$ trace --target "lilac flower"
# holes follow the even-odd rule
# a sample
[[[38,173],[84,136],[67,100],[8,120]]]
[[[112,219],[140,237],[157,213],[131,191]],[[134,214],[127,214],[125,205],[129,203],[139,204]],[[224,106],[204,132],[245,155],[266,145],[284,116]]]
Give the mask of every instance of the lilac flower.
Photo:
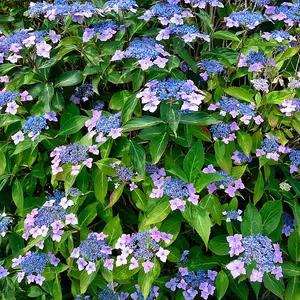
[[[207,174],[211,173],[215,173],[225,178],[223,180],[217,181],[208,185],[207,187],[209,194],[211,194],[218,189],[222,189],[226,191],[224,192],[230,196],[230,197],[234,197],[236,193],[239,189],[244,189],[245,187],[241,179],[234,180],[233,178],[224,171],[223,170],[218,172],[214,169],[212,165],[210,165],[209,168],[204,168],[203,173]]]
[[[8,217],[7,217],[6,213],[2,212],[4,213],[0,213],[0,234],[3,238],[5,236],[8,230],[9,225],[13,222],[12,218]]]
[[[52,47],[44,41],[41,42],[36,45],[37,49],[37,55],[42,57],[49,58],[50,58],[50,51]]]
[[[183,24],[183,19],[187,17],[192,17],[192,14],[188,11],[184,11],[182,7],[174,3],[158,3],[154,5],[142,15],[139,19],[144,19],[142,20],[148,21],[152,18],[155,17],[159,20],[162,25],[166,25],[170,24],[181,25]]]
[[[63,171],[62,166],[65,164],[71,164],[72,166],[73,174],[75,175],[79,173],[78,167],[79,165],[79,170],[83,164],[84,165],[91,169],[93,159],[88,157],[89,147],[77,143],[75,144],[70,144],[66,146],[58,146],[50,153],[50,157],[54,157],[51,162],[52,174],[55,175]]]
[[[292,113],[300,111],[300,99],[296,98],[298,99],[284,100],[280,105],[280,110],[283,114],[284,112],[286,116],[291,116],[292,114]]]
[[[5,106],[6,106],[6,110],[5,111],[9,113],[14,115],[17,113],[17,109],[19,106],[16,102],[16,101],[20,94],[18,92],[12,91],[6,91],[4,88],[1,92],[0,90],[0,110]]]
[[[59,261],[50,251],[47,256],[45,253],[39,252],[34,252],[28,251],[24,256],[20,256],[16,259],[11,260],[13,263],[12,268],[19,266],[20,270],[18,273],[18,282],[21,282],[26,275],[27,280],[29,284],[34,282],[41,286],[46,278],[42,274],[44,271],[46,266],[50,264],[56,266],[58,265]]]
[[[147,300],[154,300],[158,298],[159,294],[159,287],[157,286],[152,286],[150,290],[149,294],[146,299]],[[144,297],[140,289],[140,287],[137,283],[137,285],[135,285],[136,290],[137,291],[131,294],[130,295],[131,299],[135,300],[139,300],[144,299]]]
[[[29,101],[33,100],[33,98],[29,93],[29,92],[25,90],[25,92],[24,90],[21,94],[20,92],[20,99],[22,102],[25,101]]]
[[[140,261],[146,274],[154,267],[154,263],[150,261],[156,256],[162,261],[165,262],[170,251],[163,248],[159,245],[159,241],[163,241],[168,244],[173,236],[164,232],[159,232],[155,226],[154,228],[148,231],[144,232],[139,232],[126,235],[127,234],[123,234],[117,241],[115,248],[121,250],[121,254],[117,256],[116,266],[120,266],[126,264],[130,261],[129,269],[131,270],[136,268],[138,268]]]
[[[9,83],[9,78],[6,74],[5,76],[0,76],[0,83]]]
[[[92,84],[87,83],[77,87],[76,88],[74,94],[70,97],[70,101],[71,101],[76,104],[80,104],[81,101],[85,102],[89,100],[94,94],[94,90]]]
[[[143,110],[146,111],[155,112],[161,101],[172,101],[170,102],[178,101],[182,102],[181,110],[188,109],[192,111],[198,111],[199,107],[201,103],[205,97],[205,94],[195,86],[192,80],[183,81],[185,80],[176,80],[171,78],[159,81],[155,80],[148,82],[145,89],[136,96],[141,99],[144,105]]]
[[[109,237],[102,232],[100,233],[90,233],[85,241],[81,242],[79,247],[73,249],[71,254],[71,258],[76,258],[77,260],[78,270],[81,271],[85,269],[89,275],[96,271],[96,263],[100,260],[104,260],[105,266],[112,270],[113,266],[110,258],[109,260],[109,255],[112,254],[112,249],[107,244],[106,238]],[[109,263],[105,263],[109,261]]]
[[[96,35],[98,39],[102,41],[106,41],[110,39],[116,34],[118,29],[119,29],[117,23],[112,21],[104,21],[106,22],[99,23],[95,25],[91,28],[86,28],[83,34],[83,42],[87,42],[93,38]]]
[[[197,195],[194,185],[191,183],[187,183],[180,179],[174,178],[170,176],[166,176],[165,169],[160,169],[159,171],[154,173],[150,176],[153,181],[155,187],[152,189],[152,193],[150,195],[151,198],[161,198],[164,194],[171,198],[170,202],[171,210],[179,209],[181,211],[185,211],[186,200],[190,202],[194,205],[198,204],[199,195]]]
[[[0,279],[7,277],[10,273],[9,273],[7,269],[6,269],[2,266],[0,266]]]
[[[236,220],[241,222],[242,220],[242,215],[241,217],[242,211],[243,210],[237,209],[239,210],[231,211],[223,211],[222,213],[225,217],[226,215],[226,222],[231,222],[231,220]]]
[[[261,148],[256,149],[256,155],[257,157],[264,156],[264,154],[267,159],[272,159],[277,162],[280,156],[280,153],[288,153],[292,150],[289,148],[284,146],[277,143],[277,140],[281,138],[274,136],[272,137],[268,134],[266,134],[266,138],[263,140],[261,144]]]
[[[106,2],[104,6],[104,12],[110,12],[115,11],[113,12],[117,13],[120,11],[130,11],[134,13],[136,12],[136,9],[138,6],[135,0],[110,0]]]
[[[270,32],[264,32],[262,36],[262,38],[266,39],[268,41],[271,39],[273,39],[280,43],[285,40],[290,41],[296,41],[296,37],[295,37],[291,35],[287,32],[283,30],[274,30]]]
[[[24,141],[25,137],[24,139],[24,133],[22,131],[18,131],[18,132],[13,135],[12,134],[12,139],[15,145],[16,145],[21,142]]]
[[[215,287],[214,283],[217,273],[217,272],[209,270],[206,272],[202,270],[194,271],[190,271],[186,268],[179,267],[179,270],[175,277],[164,285],[172,291],[173,293],[177,288],[182,290],[182,292],[184,299],[189,300],[194,299],[199,292],[201,292],[201,297],[204,299],[208,299],[209,296],[214,294]]]
[[[234,132],[235,131],[239,130],[239,128],[236,122],[229,124],[223,122],[219,122],[219,123],[212,125],[210,130],[213,135],[213,139],[216,141],[220,139],[221,139],[223,143],[227,144],[231,141],[235,140],[236,136]]]
[[[298,169],[300,166],[300,150],[296,150],[292,149],[289,155],[291,162],[292,163],[290,167],[290,172],[291,174],[298,171]]]
[[[246,156],[244,153],[237,150],[233,153],[234,155],[230,158],[232,158],[235,164],[240,165],[243,163],[250,163],[252,161],[252,157],[250,156]]]
[[[253,29],[257,26],[262,23],[263,19],[264,19],[260,12],[251,12],[244,10],[242,11],[230,13],[232,14],[228,16],[230,17],[225,17],[224,19],[226,22],[226,26],[230,28],[233,27],[238,27],[242,26],[247,28],[249,29]]]
[[[224,6],[221,1],[215,0],[184,0],[184,4],[185,3],[189,4],[188,3],[192,5],[192,7],[196,8],[197,7],[201,8],[205,8],[207,4],[208,4],[213,7],[216,7],[223,8]]]
[[[112,59],[112,61],[122,60],[124,58],[132,58],[137,59],[139,63],[143,70],[145,70],[154,65],[158,66],[160,68],[164,68],[168,60],[164,57],[168,57],[170,54],[164,50],[164,48],[161,44],[157,44],[153,38],[147,37],[140,38],[134,38],[130,43],[128,48],[124,51],[117,50]],[[158,60],[156,59],[161,58]]]
[[[231,273],[234,279],[235,278],[239,276],[239,275],[246,274],[246,269],[244,267],[244,262],[237,260],[235,260],[233,261],[227,265],[227,268]]]
[[[27,215],[24,222],[24,226],[26,230],[22,237],[27,240],[30,236],[35,239],[40,236],[46,238],[49,234],[52,240],[58,242],[61,240],[61,237],[64,232],[63,228],[67,225],[76,225],[78,222],[76,216],[72,213],[68,215],[67,209],[75,204],[73,201],[66,198],[63,193],[58,192],[54,192],[54,196],[50,196],[40,209],[34,208],[31,213]],[[44,244],[42,242],[40,245],[40,249],[43,249]]]
[[[112,138],[112,139],[116,139],[122,135],[122,122],[120,118],[120,113],[112,114],[107,113],[102,111],[92,110],[92,118],[86,121],[85,125],[88,129],[89,134],[87,135],[90,140],[93,136],[97,135],[96,142],[101,143],[106,142],[108,136]]]
[[[248,55],[241,54],[239,59],[238,66],[239,67],[248,67],[248,71],[251,72],[262,72],[265,67],[269,66],[273,67],[276,66],[275,61],[266,56],[261,52],[258,52],[251,50],[246,54]]]
[[[237,235],[227,237],[227,241],[229,242],[230,252],[230,256],[239,255],[239,258],[228,264],[227,267],[230,271],[234,278],[235,278],[241,274],[245,274],[245,270],[244,265],[250,265],[255,261],[255,267],[252,271],[250,278],[250,281],[257,282],[261,282],[263,277],[264,273],[270,273],[276,275],[276,280],[282,277],[281,268],[280,266],[275,265],[275,263],[283,263],[282,254],[280,248],[278,244],[272,244],[272,241],[267,237],[260,234],[253,236],[242,237],[242,235],[235,234]]]

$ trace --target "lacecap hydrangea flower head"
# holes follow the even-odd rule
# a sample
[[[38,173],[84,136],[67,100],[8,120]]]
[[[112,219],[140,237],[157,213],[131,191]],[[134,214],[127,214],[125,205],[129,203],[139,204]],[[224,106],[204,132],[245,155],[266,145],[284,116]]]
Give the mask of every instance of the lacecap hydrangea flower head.
[[[262,117],[256,113],[255,108],[255,104],[253,103],[247,104],[240,102],[236,99],[231,97],[222,96],[221,100],[220,101],[210,105],[207,109],[211,111],[220,110],[220,115],[223,116],[231,115],[231,117],[236,118],[238,117],[239,121],[243,122],[244,124],[248,125],[252,119],[253,119],[256,124],[260,125],[263,121]]]
[[[162,262],[166,262],[168,255],[171,252],[161,247],[159,243],[163,240],[167,245],[173,236],[167,233],[158,231],[159,230],[155,227],[148,231],[144,232],[140,232],[129,234],[124,234],[116,241],[115,249],[121,249],[121,254],[117,256],[116,262],[116,266],[126,265],[130,261],[129,270],[137,269],[141,264],[146,274],[154,267],[154,263],[151,261],[154,257],[158,257]]]
[[[109,256],[112,252],[112,248],[107,245],[106,238],[109,236],[102,232],[100,233],[89,233],[88,238],[80,243],[79,247],[75,248],[74,249],[71,254],[71,258],[77,258],[78,271],[86,270],[88,275],[96,271],[96,263],[101,260],[105,261],[104,262],[104,267],[108,268],[109,270],[113,270],[113,265],[114,259],[110,259]]]
[[[5,236],[8,230],[9,226],[13,221],[12,218],[8,217],[5,212],[1,213],[0,214],[0,234],[3,238]]]
[[[158,43],[153,39],[149,37],[144,37],[140,38],[134,38],[130,43],[128,47],[125,51],[117,50],[110,61],[115,61],[122,60],[125,58],[130,58],[137,59],[140,65],[142,70],[146,70],[155,65],[160,68],[164,68],[169,60],[166,57],[170,56],[170,54],[164,50],[164,46]]]
[[[211,270],[205,271],[200,269],[197,271],[190,271],[185,267],[179,267],[178,274],[164,285],[174,293],[177,289],[182,291],[183,298],[186,300],[191,300],[195,298],[199,294],[200,297],[207,300],[209,296],[213,296],[215,289],[214,282],[217,275],[217,272]]]
[[[165,101],[174,102],[178,101],[182,102],[181,110],[198,111],[200,105],[205,98],[205,94],[200,89],[199,90],[191,80],[178,80],[171,78],[170,79],[160,80],[152,80],[146,84],[146,88],[136,95],[141,99],[143,105],[143,110],[153,112],[158,108],[160,102]]]
[[[208,6],[223,8],[224,6],[222,2],[223,1],[213,0],[184,0],[184,3],[191,4],[193,8],[197,8],[195,7],[202,8],[206,8],[206,5],[210,5]]]
[[[184,18],[193,16],[191,12],[187,10],[185,10],[180,6],[176,3],[158,3],[154,5],[142,15],[139,19],[144,19],[142,20],[148,21],[152,18],[155,17],[159,20],[162,25],[167,25],[171,24],[178,25],[183,25],[184,23]]]
[[[298,171],[298,169],[300,166],[300,150],[298,150],[292,149],[289,155],[290,161],[291,159],[290,172],[291,174]]]
[[[236,150],[235,150],[233,154],[235,154],[231,157],[232,159],[236,165],[241,165],[243,163],[250,163],[252,161],[252,157],[250,156],[246,156],[243,152]]]
[[[295,99],[285,100],[280,104],[280,110],[283,114],[284,112],[286,116],[291,116],[293,112],[294,113],[300,111],[300,99],[296,98]]]
[[[119,284],[114,282],[111,286],[111,284],[106,285],[108,286],[98,294],[98,299],[101,300],[105,300],[109,299],[114,300],[123,300],[128,299],[129,293],[120,292],[117,292],[115,288],[118,286],[118,285]],[[80,300],[79,298],[78,300]]]
[[[229,16],[224,18],[226,22],[226,26],[230,28],[232,27],[236,27],[236,28],[240,27],[244,27],[249,29],[253,29],[257,26],[262,23],[264,19],[260,12],[256,11],[255,12],[251,12],[246,10],[241,10],[243,11],[234,12],[230,15]]]
[[[26,277],[28,284],[35,283],[41,286],[46,278],[42,275],[47,265],[51,265],[56,266],[59,264],[60,260],[54,256],[54,254],[50,252],[46,254],[42,252],[35,252],[29,251],[23,256],[20,255],[19,257],[12,260],[13,264],[12,265],[13,268],[18,267],[19,269],[17,275],[17,280],[19,283]]]
[[[185,211],[186,201],[188,201],[195,205],[199,204],[198,203],[199,197],[196,193],[196,189],[192,183],[188,183],[180,179],[169,176],[166,176],[165,168],[162,168],[153,172],[150,176],[154,183],[154,187],[150,195],[151,198],[160,198],[165,195],[171,197],[170,204],[171,210],[175,210],[179,209],[181,211]]]
[[[281,266],[276,265],[283,262],[282,256],[282,252],[280,250],[279,244],[272,244],[272,241],[266,236],[259,234],[252,236],[248,236],[244,237],[238,233],[233,236],[228,236],[227,239],[230,249],[230,257],[239,256],[238,258],[227,265],[227,267],[230,271],[234,279],[240,275],[247,273],[245,267],[255,262],[256,264],[255,268],[253,269],[250,277],[250,281],[255,282],[262,282],[263,277],[264,273],[269,273],[274,275],[277,281],[282,277],[282,270]]]
[[[136,12],[136,9],[138,6],[135,0],[108,0],[104,5],[103,10],[105,13],[114,11],[113,12],[117,13],[121,11],[121,12],[130,11],[134,13]]]
[[[69,212],[69,207],[72,207],[74,204],[73,200],[68,199],[63,193],[58,192],[54,192],[54,196],[50,196],[40,209],[35,208],[27,215],[24,222],[24,226],[26,230],[22,236],[26,241],[30,236],[34,239],[40,236],[46,238],[49,234],[52,240],[52,241],[59,242],[61,241],[62,234],[64,233],[64,228],[69,225],[78,225],[78,220],[74,213]],[[36,245],[43,250],[44,244],[43,240]]]
[[[109,137],[116,139],[122,135],[123,127],[122,129],[121,113],[117,113],[113,114],[107,113],[101,110],[97,110],[93,109],[92,112],[92,118],[91,118],[85,122],[85,125],[88,129],[88,138],[91,139],[96,135],[96,143],[102,143],[106,142]]]
[[[257,157],[264,156],[268,159],[271,159],[277,162],[279,158],[281,153],[286,154],[284,153],[288,153],[292,150],[291,149],[282,145],[281,145],[276,141],[280,139],[280,137],[274,136],[272,137],[268,134],[266,134],[266,138],[261,142],[261,148],[256,149],[256,155]]]
[[[28,137],[33,141],[41,134],[43,129],[47,130],[48,129],[49,129],[47,122],[48,121],[53,122],[57,122],[58,120],[55,112],[51,111],[52,112],[48,112],[43,116],[31,116],[27,118],[25,122],[22,126],[22,129],[12,136],[12,138],[15,144],[17,144],[25,139],[25,134],[28,134]]]
[[[297,224],[296,223],[295,219],[293,219],[291,215],[286,212],[283,212],[282,215],[284,222],[284,224],[282,230],[282,234],[284,234],[287,238],[293,232]]]
[[[227,211],[223,211],[222,213],[225,217],[226,215],[226,221],[227,223],[233,221],[231,220],[236,220],[240,222],[242,222],[242,217],[241,215],[243,211],[239,209],[237,210]]]
[[[236,136],[234,132],[239,130],[239,127],[236,122],[228,123],[222,122],[220,122],[211,126],[210,130],[213,136],[213,140],[215,141],[220,140],[224,143],[227,144],[231,141],[234,141],[236,138]]]
[[[209,184],[207,187],[209,194],[211,194],[218,189],[220,189],[224,190],[226,194],[227,194],[231,197],[235,196],[237,191],[241,189],[244,189],[245,187],[241,179],[234,180],[231,176],[224,171],[222,170],[217,172],[213,166],[214,165],[209,165],[209,166],[203,169],[203,173],[206,174],[211,174],[215,173],[225,178],[223,179]]]
[[[216,60],[209,60],[205,59],[198,63],[197,65],[203,72],[200,73],[200,77],[205,81],[207,81],[211,76],[212,75],[216,75],[222,73],[224,70],[224,65],[219,62]]]

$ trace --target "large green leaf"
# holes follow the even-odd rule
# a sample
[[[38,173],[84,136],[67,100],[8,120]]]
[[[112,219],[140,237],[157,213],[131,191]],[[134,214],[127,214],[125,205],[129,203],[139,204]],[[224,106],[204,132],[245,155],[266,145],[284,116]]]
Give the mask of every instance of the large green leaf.
[[[78,84],[82,81],[83,77],[81,71],[77,70],[74,71],[64,72],[57,78],[55,88],[62,87],[74,86]]]
[[[255,235],[262,232],[262,219],[258,211],[253,204],[249,203],[248,204],[244,213],[243,220],[241,226],[241,228],[243,236]]]
[[[281,219],[282,213],[282,202],[280,201],[270,201],[266,203],[265,203],[260,211],[260,213],[262,220],[262,234],[264,235],[268,235],[276,229]]]

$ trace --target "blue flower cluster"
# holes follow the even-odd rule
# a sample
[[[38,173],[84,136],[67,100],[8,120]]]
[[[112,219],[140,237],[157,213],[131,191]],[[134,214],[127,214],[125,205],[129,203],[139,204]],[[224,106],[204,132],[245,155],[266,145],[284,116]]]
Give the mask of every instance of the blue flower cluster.
[[[159,244],[152,238],[151,237],[151,233],[148,231],[144,232],[140,232],[134,233],[131,235],[131,239],[127,245],[133,251],[132,253],[136,259],[140,260],[141,259],[147,260],[151,260],[154,256],[153,252],[155,252],[159,250]]]
[[[110,0],[106,2],[104,6],[104,11],[107,12],[113,11],[117,13],[120,11],[130,11],[135,12],[136,10],[135,8],[138,6],[135,0]]]
[[[161,17],[168,18],[172,17],[176,14],[178,15],[182,13],[183,11],[182,7],[176,4],[164,3],[157,3],[151,7],[151,13],[153,17]]]
[[[255,63],[260,63],[264,65],[268,62],[268,57],[263,54],[263,53],[258,51],[258,52],[251,50],[250,50],[247,55],[246,63],[250,65],[257,64]]]
[[[91,28],[86,28],[83,35],[83,42],[87,42],[92,39],[97,34],[97,38],[102,41],[106,41],[111,38],[113,37],[113,35],[118,31],[116,31],[119,27],[116,22],[112,21],[107,21],[100,23],[96,24]]]
[[[265,33],[261,36],[267,40],[270,40],[272,38],[279,42],[282,42],[284,40],[290,41],[294,41],[297,39],[291,35],[287,32],[281,29],[282,30],[274,30],[270,32],[263,32]]]
[[[272,20],[276,21],[277,20],[284,20],[284,22],[290,26],[292,26],[295,24],[300,23],[300,1],[298,0],[297,0],[293,3],[284,2],[279,6],[271,6],[266,9],[265,14],[269,16]]]
[[[152,286],[150,290],[149,294],[146,299],[144,297],[140,289],[140,287],[137,283],[137,285],[135,285],[136,289],[136,292],[133,293],[129,296],[134,300],[154,300],[158,298],[159,294],[159,287],[157,286]]]
[[[134,173],[131,168],[125,166],[121,166],[117,168],[116,171],[115,175],[117,176],[119,181],[123,182],[127,182],[132,180],[132,178],[134,175]]]
[[[146,173],[150,174],[157,173],[159,171],[159,167],[155,164],[146,164],[145,169]]]
[[[87,147],[81,144],[77,143],[73,144],[70,144],[64,147],[60,153],[61,163],[64,164],[68,163],[77,164],[87,159],[88,158],[87,151]]]
[[[48,228],[56,221],[61,220],[65,217],[67,213],[66,212],[62,207],[57,205],[54,205],[51,207],[44,206],[39,209],[34,221],[34,226],[36,226],[40,227],[45,226]]]
[[[231,157],[234,161],[234,163],[240,165],[242,163],[250,163],[252,161],[252,157],[251,156],[247,156],[242,152],[237,150],[232,154],[235,154]]]
[[[233,141],[236,137],[236,136],[233,132],[239,129],[238,125],[234,122],[230,124],[228,123],[222,122],[220,122],[211,126],[210,130],[213,136],[213,139],[216,140],[220,139],[226,144],[227,144],[231,141]]]
[[[237,27],[244,26],[249,29],[253,29],[257,26],[262,23],[264,19],[260,12],[254,11],[256,12],[250,12],[245,10],[237,12],[233,12],[229,17],[225,17],[224,19],[226,22],[226,26],[229,27]]]
[[[13,91],[4,91],[0,92],[0,109],[4,106],[5,106],[9,103],[15,103],[15,102],[19,96],[20,95],[19,92]]]
[[[80,104],[81,101],[85,102],[89,100],[89,98],[93,96],[94,92],[94,90],[92,84],[87,83],[77,87],[76,88],[74,94],[70,97],[70,101],[71,101],[76,104]]]
[[[226,216],[226,222],[231,222],[232,220],[236,220],[241,222],[242,220],[242,215],[241,217],[242,211],[243,210],[235,210],[233,211],[225,211],[221,213],[225,216]]]
[[[212,74],[218,74],[223,72],[224,70],[224,65],[215,60],[202,60],[201,62],[197,64],[197,66],[206,72]]]
[[[112,129],[116,129],[121,127],[122,125],[122,121],[120,120],[120,116],[115,114],[109,114],[111,115],[107,116],[102,115],[98,121],[97,120],[96,128],[98,132],[109,133]]]
[[[46,118],[43,116],[30,116],[30,118],[29,116],[24,124],[23,123],[22,129],[24,132],[25,133],[30,133],[27,135],[33,139],[39,135],[43,129],[47,129],[49,128],[47,124]]]
[[[259,6],[264,6],[270,4],[271,0],[251,0],[252,3],[254,3]]]
[[[134,38],[125,52],[126,58],[144,59],[148,58],[153,59],[157,58],[160,54],[156,46],[157,45],[154,39],[153,39],[149,37],[144,37],[140,38]]]
[[[11,218],[7,217],[8,216],[4,213],[0,213],[0,234],[3,238],[5,236],[8,229],[9,225],[13,222]]]
[[[29,275],[36,274],[41,274],[43,273],[46,266],[49,262],[50,261],[48,256],[44,253],[40,252],[32,252],[28,255],[25,255],[21,263],[20,264],[20,268],[24,273]]]
[[[284,224],[282,230],[282,234],[284,234],[287,238],[293,232],[295,227],[296,227],[296,222],[291,216],[291,215],[285,212],[284,211],[282,215],[284,222]]]
[[[176,276],[164,285],[173,292],[177,289],[183,290],[183,295],[184,299],[189,300],[194,299],[200,290],[202,299],[208,299],[209,296],[214,294],[215,287],[214,282],[217,275],[217,272],[209,270],[207,272],[202,270],[194,271],[189,271],[188,268],[184,268],[180,267],[178,272]]]
[[[157,108],[161,101],[179,101],[183,102],[181,109],[186,110],[197,111],[202,101],[205,97],[203,92],[196,87],[194,83],[190,80],[178,80],[171,78],[158,81],[159,80],[154,80],[147,83],[145,89],[136,96],[141,99],[144,104],[143,110],[154,112]]]
[[[297,112],[300,111],[300,98],[294,98],[296,99],[284,100],[280,105],[280,111],[284,113],[285,113],[286,116],[291,116],[293,112]]]
[[[73,2],[69,0],[55,0],[53,4],[45,2],[37,2],[35,3],[31,2],[29,9],[24,14],[29,17],[34,18],[41,16],[47,18],[51,21],[57,19],[64,19],[66,16],[71,15],[74,22],[82,23],[84,17],[90,18],[94,15],[100,15],[102,10],[97,9],[95,5],[91,2],[87,2],[81,3],[77,1]]]
[[[163,185],[164,194],[165,194],[173,198],[174,199],[175,198],[184,199],[185,197],[189,197],[188,183],[187,183],[180,179],[175,178],[171,178],[168,182],[167,180],[164,186]]]
[[[296,172],[297,172],[297,171],[300,166],[300,150],[296,150],[294,149],[292,150],[291,151],[289,157],[290,157],[291,163],[292,163],[290,167],[290,171],[291,173]]]
[[[112,286],[109,284],[108,284],[106,289],[102,290],[98,295],[98,299],[101,300],[125,300],[130,295],[127,293],[122,293],[124,292],[119,293],[113,290]],[[114,284],[114,289],[117,285],[118,284]]]

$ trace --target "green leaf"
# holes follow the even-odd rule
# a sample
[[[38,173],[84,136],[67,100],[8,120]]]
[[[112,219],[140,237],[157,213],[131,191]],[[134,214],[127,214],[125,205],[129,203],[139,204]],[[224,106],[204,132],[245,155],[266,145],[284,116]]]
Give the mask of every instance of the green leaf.
[[[107,195],[108,187],[108,182],[107,177],[101,170],[97,169],[94,170],[93,178],[94,188],[94,192],[96,199],[102,203],[104,203],[105,196]]]
[[[140,176],[141,177],[143,178],[145,175],[145,162],[146,156],[144,148],[140,145],[134,141],[129,140],[130,144],[129,153],[129,157],[131,158],[131,162],[133,166]]]
[[[147,215],[146,224],[147,225],[155,224],[160,222],[164,220],[169,214],[171,211],[169,201],[164,201],[158,205]]]
[[[166,132],[161,135],[159,135],[153,138],[150,143],[149,149],[152,159],[152,163],[154,164],[158,163],[158,162],[164,153],[168,144],[168,136],[167,132]]]
[[[181,116],[180,123],[184,124],[203,125],[210,125],[215,124],[219,122],[218,120],[210,116],[209,114],[200,112],[194,112],[196,113],[192,113],[184,114]]]
[[[221,30],[220,31],[216,31],[215,33],[210,36],[215,39],[228,40],[240,42],[240,39],[233,33],[229,31]]]
[[[204,203],[204,207],[211,215],[213,221],[219,225],[221,225],[221,221],[223,216],[222,213],[222,207],[220,201],[215,195],[211,194],[207,194],[202,200]]]
[[[6,167],[6,158],[2,150],[0,148],[0,175],[4,174]]]
[[[57,274],[53,284],[53,290],[52,288],[53,295],[53,299],[56,300],[60,300],[64,299],[62,297],[62,292],[61,283],[59,279],[59,275]]]
[[[174,69],[177,69],[179,67],[180,63],[180,59],[178,57],[174,56],[169,56],[167,66],[169,72],[170,72]]]
[[[125,103],[132,94],[132,92],[128,90],[121,90],[123,91],[119,91],[115,93],[114,93],[109,103],[109,108],[113,110],[122,110],[123,107]]]
[[[199,205],[195,206],[187,201],[185,210],[182,213],[183,217],[187,220],[191,227],[195,229],[202,239],[203,240],[206,247],[208,246],[208,242],[211,230],[211,221],[209,217],[209,213]]]
[[[258,211],[253,204],[249,203],[248,204],[244,213],[243,222],[242,220],[241,228],[243,236],[255,235],[262,232],[262,219]]]
[[[148,196],[139,189],[137,188],[133,190],[132,193],[133,200],[135,204],[140,210],[145,211],[147,210],[148,198]]]
[[[144,272],[144,270],[140,270],[139,274],[138,275],[138,282],[142,293],[145,299],[148,297],[150,290],[155,280],[159,277],[161,269],[160,265],[157,259],[155,257],[153,261],[154,265],[153,268],[147,273]]]
[[[229,250],[229,245],[226,239],[226,235],[218,235],[210,240],[208,244],[208,247],[214,254],[222,256],[227,255],[228,255],[230,248]]]
[[[123,132],[128,132],[137,130],[154,126],[158,124],[163,123],[163,121],[157,118],[150,116],[143,116],[141,117],[136,117],[129,120],[123,127]]]
[[[205,174],[203,172],[199,178],[196,183],[195,186],[197,192],[200,192],[203,188],[207,187],[207,185],[214,182],[219,181],[224,179],[224,177],[220,175],[215,173]]]
[[[204,163],[205,157],[204,149],[201,140],[198,140],[189,151],[185,157],[183,161],[183,167],[184,171],[188,177],[189,181],[190,182],[194,182],[199,175],[199,174]]]
[[[12,189],[12,198],[15,204],[19,210],[22,210],[23,208],[24,202],[23,189],[21,184],[19,180],[17,179],[15,179]]]
[[[163,101],[160,105],[160,111],[161,119],[168,123],[169,127],[171,128],[174,133],[175,137],[177,137],[177,133],[176,132],[179,124],[180,118],[179,109],[179,105],[171,104],[173,103],[168,103],[167,101]]]
[[[64,72],[57,78],[55,87],[58,88],[58,87],[62,87],[73,86],[79,84],[83,79],[83,77],[81,71],[77,70],[74,71]]]
[[[289,90],[284,90],[280,91],[273,91],[265,95],[261,102],[259,106],[270,104],[281,104],[284,100],[291,99],[293,96],[293,92]]]
[[[131,96],[125,101],[125,102],[124,106],[122,110],[122,121],[124,125],[130,119],[131,115],[134,111],[136,107],[139,103],[139,99],[137,98],[135,94]]]
[[[214,145],[215,154],[216,160],[219,166],[225,171],[230,174],[231,172],[232,165],[232,161],[231,156],[229,150],[229,146],[220,141],[216,141]]]
[[[80,292],[81,294],[85,294],[87,290],[90,285],[94,280],[99,270],[100,266],[101,265],[97,264],[96,271],[89,275],[87,273],[85,270],[83,270],[80,276]]]
[[[233,292],[242,300],[247,300],[248,298],[249,293],[249,289],[245,281],[239,282],[236,280],[231,280],[230,283],[230,287]]]
[[[269,273],[265,273],[263,278],[263,282],[266,288],[280,298],[283,299],[284,293],[284,284],[282,278],[280,280],[276,280],[274,276],[275,275],[273,275]]]
[[[254,204],[255,204],[260,200],[264,193],[264,181],[263,176],[261,171],[259,171],[257,179],[255,183],[253,199]]]
[[[96,207],[98,206],[98,202],[96,202],[91,204],[90,204],[83,209],[80,213],[78,217],[78,222],[82,228],[83,227],[89,225],[94,219],[97,215],[97,212]]]
[[[47,83],[48,84],[45,84],[43,89],[39,96],[39,102],[40,100],[43,104],[44,110],[46,111],[50,111],[51,101],[54,95],[54,88],[52,82],[51,84]]]
[[[299,279],[295,277],[291,279],[289,279],[286,289],[285,295],[285,299],[287,300],[299,300],[300,298],[300,286]]]
[[[251,152],[252,146],[252,139],[251,135],[245,132],[238,131],[237,134],[237,140],[238,144],[241,148],[246,156],[249,156]]]
[[[224,271],[222,269],[218,274],[215,281],[216,285],[216,296],[218,300],[223,298],[227,290],[229,285],[229,281],[228,277]]]
[[[224,88],[224,92],[229,95],[240,100],[244,100],[252,103],[253,101],[253,97],[255,93],[252,89],[246,88],[245,86],[241,87],[243,86],[239,87],[234,87]]]
[[[122,266],[114,268],[113,271],[113,279],[117,281],[120,280],[124,280],[132,277],[137,273],[138,273],[141,268],[141,266],[132,270],[130,270],[128,269],[128,265],[122,265]]]
[[[291,234],[288,240],[288,250],[291,258],[296,264],[300,259],[300,237],[299,230],[294,230]]]
[[[122,228],[120,222],[119,216],[116,216],[107,223],[103,230],[104,233],[108,235],[107,239],[108,245],[114,247],[115,244],[118,239],[122,234]]]
[[[292,262],[286,261],[288,262],[283,262],[282,266],[283,274],[284,276],[289,277],[300,276],[300,266],[299,266]]]
[[[59,136],[64,135],[68,135],[76,133],[81,130],[81,129],[85,124],[85,123],[88,119],[88,117],[82,116],[75,116],[65,121],[67,122],[63,123],[57,135]]]
[[[260,213],[262,220],[262,234],[264,235],[268,235],[274,231],[277,227],[281,219],[282,213],[282,202],[280,201],[270,201],[266,203],[265,203],[260,211]]]
[[[118,188],[115,189],[111,195],[109,199],[110,203],[107,205],[105,209],[111,208],[114,204],[118,201],[122,194],[125,186],[125,183],[121,183]]]

